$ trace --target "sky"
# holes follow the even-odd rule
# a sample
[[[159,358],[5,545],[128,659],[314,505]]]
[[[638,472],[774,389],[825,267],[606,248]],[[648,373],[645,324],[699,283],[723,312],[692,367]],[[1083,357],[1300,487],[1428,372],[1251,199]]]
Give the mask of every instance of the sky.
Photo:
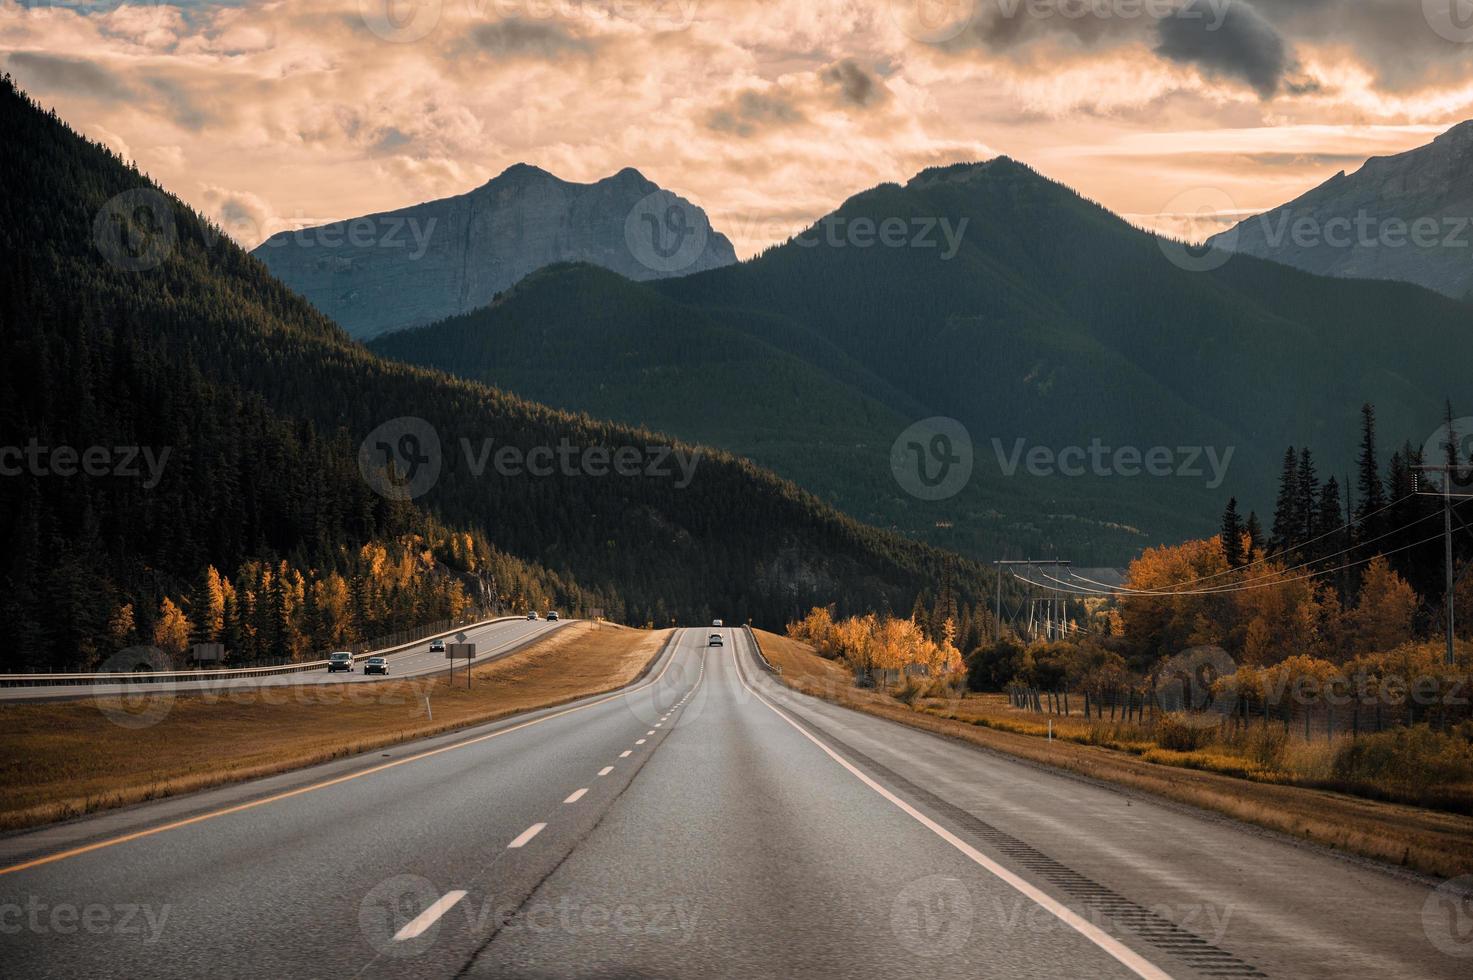
[[[903,182],[925,167],[1008,154],[1144,226],[1198,238],[1249,214],[1280,204],[1370,157],[1412,149],[1473,115],[1473,0],[159,0],[0,0],[0,62],[22,87],[87,136],[108,144],[250,248],[277,231],[396,208],[470,190],[521,161],[574,181],[594,181],[628,167],[703,206],[744,258],[799,231],[851,195],[885,181]]]

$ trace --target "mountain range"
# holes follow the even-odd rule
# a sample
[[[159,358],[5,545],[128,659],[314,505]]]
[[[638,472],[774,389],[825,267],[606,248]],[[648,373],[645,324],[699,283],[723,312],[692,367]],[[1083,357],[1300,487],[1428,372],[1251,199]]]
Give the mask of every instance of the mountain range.
[[[1463,368],[1473,351],[1467,306],[1409,284],[1323,278],[1253,257],[1200,253],[1145,232],[1014,160],[940,167],[858,194],[798,236],[746,262],[677,278],[639,284],[586,265],[560,265],[531,275],[487,307],[442,322],[375,338],[376,353],[470,377],[553,405],[714,443],[774,469],[858,518],[978,557],[1056,555],[1094,564],[1116,564],[1150,545],[1215,531],[1217,517],[1231,494],[1245,507],[1270,508],[1283,447],[1313,445],[1330,466],[1349,466],[1355,455],[1360,405],[1375,402],[1386,442],[1421,444],[1466,385]],[[952,498],[928,500],[897,478],[892,449],[905,454],[907,427],[935,416],[959,422],[972,444],[973,475]]]
[[[554,410],[499,390],[374,356],[201,217],[104,147],[85,140],[6,80],[0,86],[0,154],[7,175],[0,197],[0,314],[7,356],[0,364],[0,422],[8,474],[0,483],[0,656],[6,669],[75,669],[95,663],[113,638],[148,632],[162,599],[187,595],[208,569],[284,561],[315,574],[343,566],[377,542],[410,540],[418,563],[437,560],[434,542],[484,537],[559,606],[602,609],[613,619],[635,623],[749,618],[776,628],[817,603],[848,609],[909,609],[919,593],[943,583],[954,600],[985,601],[993,586],[981,566],[860,524],[749,461],[635,428]],[[581,467],[560,465],[563,446],[584,451]],[[283,593],[267,597],[284,611],[293,600]]]
[[[1244,221],[1208,241],[1214,247],[1273,260],[1321,275],[1405,281],[1418,284],[1454,298],[1473,300],[1473,120],[1447,131],[1428,145],[1392,156],[1373,158],[1354,174],[1341,173],[1295,200]]]
[[[705,212],[687,200],[662,189],[630,167],[593,184],[570,183],[536,167],[519,163],[470,193],[382,213],[274,234],[252,252],[274,274],[355,337],[370,337],[387,330],[427,323],[482,307],[497,294],[535,270],[560,261],[584,261],[605,267],[636,281],[715,268],[737,260],[729,239],[713,230]]]

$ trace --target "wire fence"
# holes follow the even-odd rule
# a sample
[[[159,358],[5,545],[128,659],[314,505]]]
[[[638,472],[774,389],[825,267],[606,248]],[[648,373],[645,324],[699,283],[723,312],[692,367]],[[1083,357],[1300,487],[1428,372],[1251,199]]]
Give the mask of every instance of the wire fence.
[[[1195,725],[1216,724],[1228,733],[1280,727],[1285,735],[1310,740],[1365,735],[1424,723],[1441,732],[1473,719],[1473,706],[1459,682],[1433,691],[1369,692],[1303,700],[1287,692],[1280,696],[1240,695],[1220,697],[1206,704],[1187,704],[1178,687],[1142,688],[1104,686],[1048,690],[1022,685],[1010,685],[1004,692],[1013,708],[1058,717],[1074,717],[1089,722],[1118,722],[1152,727],[1168,717],[1190,716]]]

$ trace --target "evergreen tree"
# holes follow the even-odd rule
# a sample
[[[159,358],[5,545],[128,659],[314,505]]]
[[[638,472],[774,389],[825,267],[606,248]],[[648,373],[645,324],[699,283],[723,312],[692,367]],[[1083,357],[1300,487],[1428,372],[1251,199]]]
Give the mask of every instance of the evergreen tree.
[[[1310,448],[1306,447],[1301,450],[1296,481],[1297,498],[1295,513],[1298,523],[1298,531],[1297,542],[1302,544],[1314,538],[1313,525],[1318,502],[1319,484]]]
[[[1301,522],[1297,513],[1300,497],[1298,486],[1299,471],[1295,448],[1291,445],[1285,451],[1271,532],[1270,551],[1274,554],[1285,554],[1297,544]]]
[[[1361,409],[1362,423],[1361,445],[1358,460],[1358,491],[1360,502],[1356,510],[1356,516],[1358,520],[1357,539],[1363,541],[1374,539],[1382,533],[1385,527],[1385,520],[1382,514],[1386,501],[1384,486],[1380,475],[1376,441],[1376,424],[1374,407],[1367,402]]]
[[[1238,512],[1236,498],[1231,498],[1222,516],[1220,536],[1223,555],[1230,568],[1241,568],[1245,563],[1243,545],[1244,525]]]
[[[1245,531],[1249,540],[1249,547],[1251,552],[1262,552],[1266,544],[1260,520],[1255,510],[1250,512],[1245,525]]]

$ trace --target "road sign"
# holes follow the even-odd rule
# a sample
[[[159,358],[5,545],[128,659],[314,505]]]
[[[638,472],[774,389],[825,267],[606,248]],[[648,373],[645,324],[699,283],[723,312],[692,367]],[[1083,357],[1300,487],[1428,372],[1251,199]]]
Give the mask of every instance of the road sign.
[[[476,655],[476,644],[459,642],[447,645],[446,656],[451,662],[451,676],[453,681],[454,660],[463,659],[467,660],[466,676],[468,690],[471,684],[471,674],[470,663]]]
[[[193,645],[192,654],[194,660],[200,662],[220,662],[224,660],[224,647],[222,643],[201,643]]]
[[[456,634],[455,639],[457,643],[464,644],[467,642],[467,634],[462,631]]]

